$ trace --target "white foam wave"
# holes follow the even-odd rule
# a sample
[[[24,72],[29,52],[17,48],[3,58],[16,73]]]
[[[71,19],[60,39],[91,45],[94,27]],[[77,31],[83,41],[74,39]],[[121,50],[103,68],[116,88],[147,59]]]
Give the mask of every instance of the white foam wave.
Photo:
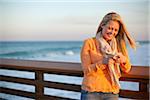
[[[66,55],[74,55],[75,53],[73,51],[69,50],[70,51],[66,51],[65,54]]]

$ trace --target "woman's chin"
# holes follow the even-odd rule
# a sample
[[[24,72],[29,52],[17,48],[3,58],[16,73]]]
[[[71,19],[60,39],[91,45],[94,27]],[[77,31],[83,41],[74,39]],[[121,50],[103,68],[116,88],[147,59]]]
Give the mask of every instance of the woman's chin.
[[[106,38],[106,41],[111,41],[113,39],[111,38]]]
[[[107,41],[111,41],[112,39],[112,37],[110,36],[106,36],[103,38]]]

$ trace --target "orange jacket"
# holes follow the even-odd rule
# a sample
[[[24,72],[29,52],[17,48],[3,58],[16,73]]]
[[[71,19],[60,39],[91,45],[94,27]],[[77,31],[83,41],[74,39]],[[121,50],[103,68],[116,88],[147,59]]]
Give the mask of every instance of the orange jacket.
[[[102,63],[103,56],[101,52],[100,52],[98,48],[100,47],[99,43],[98,42],[95,38],[92,38],[85,40],[81,51],[81,62],[84,74],[82,85],[81,89],[91,92],[113,92],[115,94],[119,93],[119,88],[117,87],[113,87],[111,83],[111,80],[109,75],[109,71],[107,65]],[[128,58],[127,61],[125,65],[124,66],[120,66],[122,71],[127,73],[128,72],[129,72],[131,68],[131,65]]]

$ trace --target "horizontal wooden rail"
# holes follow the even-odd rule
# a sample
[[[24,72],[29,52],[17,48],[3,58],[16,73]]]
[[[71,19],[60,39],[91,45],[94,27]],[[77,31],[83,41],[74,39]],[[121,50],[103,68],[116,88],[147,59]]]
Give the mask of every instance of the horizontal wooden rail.
[[[76,63],[60,62],[41,61],[25,60],[5,59],[4,59],[0,59],[0,68],[2,69],[15,70],[26,71],[30,71],[35,73],[35,79],[29,79],[16,77],[8,76],[1,75],[0,77],[1,81],[11,82],[15,83],[19,83],[24,84],[31,85],[35,86],[35,93],[13,89],[5,88],[1,88],[0,92],[3,93],[21,96],[26,97],[33,98],[37,100],[41,100],[58,99],[68,99],[65,97],[53,96],[44,94],[44,87],[59,89],[65,90],[72,91],[80,92],[81,90],[80,85],[78,85],[66,83],[55,82],[47,81],[44,80],[44,73],[56,74],[61,75],[78,76],[82,77],[83,75],[81,65],[80,63]],[[121,90],[119,95],[120,97],[138,99],[143,99],[148,100],[149,96],[149,66],[146,67],[142,66],[132,66],[130,73],[126,74],[122,74],[122,76],[119,81],[139,82],[139,91],[127,90]]]
[[[31,98],[35,98],[35,94],[31,92],[24,91],[13,89],[5,88],[1,87],[0,91],[1,93],[5,93],[14,95],[26,97]]]
[[[8,76],[0,75],[0,80],[3,81],[17,83],[26,84],[31,85],[35,85],[36,84],[34,80],[32,79],[21,78]]]

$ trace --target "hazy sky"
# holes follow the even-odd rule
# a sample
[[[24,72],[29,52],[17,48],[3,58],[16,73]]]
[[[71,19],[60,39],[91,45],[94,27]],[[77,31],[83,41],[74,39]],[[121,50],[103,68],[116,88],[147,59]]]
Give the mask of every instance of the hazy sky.
[[[132,36],[137,40],[148,40],[148,21],[149,23],[148,16],[149,4],[148,0],[92,0],[0,0],[0,40],[83,40],[89,37],[94,36],[95,36],[96,31],[101,20],[102,20],[103,16],[109,12],[114,11],[118,13],[122,16],[123,20]]]

